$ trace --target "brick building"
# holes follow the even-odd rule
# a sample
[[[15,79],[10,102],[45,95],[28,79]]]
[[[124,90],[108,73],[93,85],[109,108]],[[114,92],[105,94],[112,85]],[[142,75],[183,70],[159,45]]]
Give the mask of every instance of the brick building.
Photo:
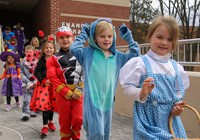
[[[26,32],[25,32],[29,38],[33,36],[37,36],[37,30],[43,30],[46,35],[56,32],[55,31],[59,26],[64,25],[71,27],[75,35],[79,34],[81,30],[81,25],[85,23],[89,23],[101,17],[107,17],[112,19],[113,23],[116,28],[124,22],[129,27],[129,0],[100,0],[96,1],[92,0],[37,0],[37,2],[32,10],[28,12],[8,11],[6,17],[0,10],[0,22],[4,16],[4,21],[9,19],[9,23],[13,23],[20,22],[25,26]],[[127,43],[119,37],[119,35],[117,31],[118,38],[117,39],[117,46],[125,45]],[[15,0],[19,2],[24,0]]]

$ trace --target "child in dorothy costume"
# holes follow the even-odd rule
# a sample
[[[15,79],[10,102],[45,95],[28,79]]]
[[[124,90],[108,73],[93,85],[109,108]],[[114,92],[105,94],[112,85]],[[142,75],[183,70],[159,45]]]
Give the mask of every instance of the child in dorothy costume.
[[[185,94],[185,90],[189,87],[189,79],[187,74],[184,70],[183,66],[179,64],[174,60],[171,59],[171,52],[176,49],[177,44],[179,37],[179,26],[174,17],[168,16],[164,17],[160,16],[153,21],[148,30],[147,39],[150,43],[150,50],[144,55],[140,57],[130,59],[124,66],[121,70],[120,75],[120,82],[126,94],[135,101],[133,109],[133,140],[168,140],[173,139],[173,136],[169,133],[168,120],[171,113],[174,116],[173,121],[173,128],[176,137],[181,138],[187,138],[180,116],[183,110],[183,106],[185,103],[183,100]]]

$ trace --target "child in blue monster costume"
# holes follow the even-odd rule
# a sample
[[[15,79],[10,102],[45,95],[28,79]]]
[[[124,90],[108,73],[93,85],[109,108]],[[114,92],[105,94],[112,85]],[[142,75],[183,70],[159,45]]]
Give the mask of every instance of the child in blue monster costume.
[[[91,25],[87,24],[83,25],[80,35],[76,37],[70,48],[71,52],[75,55],[81,65],[82,65],[84,73],[84,82],[85,86],[84,91],[84,107],[83,126],[86,131],[88,140],[109,140],[109,137],[112,119],[113,105],[118,79],[120,69],[130,58],[139,56],[139,48],[137,43],[133,40],[131,32],[127,27],[123,24],[119,27],[120,35],[128,44],[130,51],[129,53],[122,53],[116,50],[116,35],[114,27],[112,24],[110,19],[105,18],[101,18],[91,23]],[[83,47],[88,38],[89,40],[89,47]]]

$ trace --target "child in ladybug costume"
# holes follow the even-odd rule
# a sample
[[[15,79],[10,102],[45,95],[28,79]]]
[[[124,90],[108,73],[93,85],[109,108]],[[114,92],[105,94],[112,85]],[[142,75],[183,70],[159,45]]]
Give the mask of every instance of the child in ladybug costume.
[[[22,83],[23,100],[22,113],[23,111],[22,118],[20,118],[24,121],[28,120],[31,117],[36,117],[37,115],[37,114],[31,111],[29,106],[32,95],[37,81],[37,79],[34,75],[34,70],[37,64],[38,60],[38,59],[35,55],[33,46],[31,45],[29,45],[25,47],[25,56],[20,65],[21,70],[21,74],[23,85]]]

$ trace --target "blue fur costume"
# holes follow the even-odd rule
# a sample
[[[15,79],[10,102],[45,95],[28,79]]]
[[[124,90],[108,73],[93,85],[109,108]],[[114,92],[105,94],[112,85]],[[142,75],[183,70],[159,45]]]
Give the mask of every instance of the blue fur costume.
[[[116,50],[116,34],[114,31],[114,37],[112,46],[109,48],[111,55],[106,58],[101,48],[94,42],[94,37],[96,26],[100,21],[104,20],[112,24],[110,20],[106,19],[99,19],[91,23],[91,25],[85,24],[83,27],[81,32],[79,36],[77,36],[70,48],[71,51],[75,56],[83,68],[84,76],[84,109],[83,124],[86,131],[88,140],[109,140],[109,136],[110,132],[112,117],[113,106],[116,88],[117,86],[120,68],[131,58],[139,56],[139,48],[137,43],[133,40],[131,32],[123,23],[119,28],[121,37],[128,42],[128,44],[130,51],[129,53],[122,53]],[[89,37],[89,46],[84,47],[85,42]]]

